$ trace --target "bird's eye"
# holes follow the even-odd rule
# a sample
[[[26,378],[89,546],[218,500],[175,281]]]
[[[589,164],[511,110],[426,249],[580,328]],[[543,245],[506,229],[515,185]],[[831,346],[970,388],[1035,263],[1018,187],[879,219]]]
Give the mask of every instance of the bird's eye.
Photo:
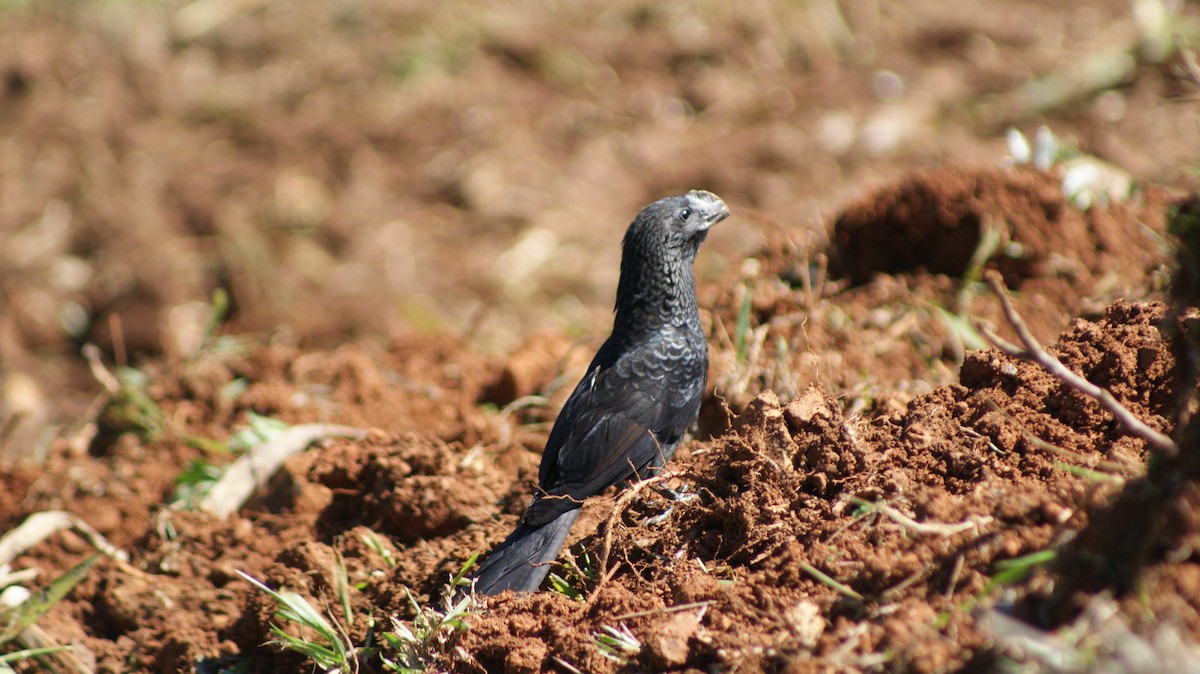
[[[679,211],[679,217],[681,221],[685,222],[689,220],[692,214],[692,210],[686,208]]]

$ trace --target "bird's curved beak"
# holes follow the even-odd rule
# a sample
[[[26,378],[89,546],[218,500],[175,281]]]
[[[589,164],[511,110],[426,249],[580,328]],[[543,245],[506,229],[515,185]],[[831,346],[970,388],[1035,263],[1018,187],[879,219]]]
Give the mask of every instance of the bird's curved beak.
[[[697,227],[697,231],[705,231],[731,215],[730,211],[724,202],[716,195],[711,192],[703,190],[693,190],[688,193],[688,198],[696,212],[701,217]]]

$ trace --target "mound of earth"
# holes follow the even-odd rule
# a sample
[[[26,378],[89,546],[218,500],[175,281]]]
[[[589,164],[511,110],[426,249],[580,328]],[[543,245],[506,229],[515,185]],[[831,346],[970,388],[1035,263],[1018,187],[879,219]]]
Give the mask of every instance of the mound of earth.
[[[734,421],[730,431],[683,462],[680,479],[693,487],[700,498],[677,507],[667,524],[652,528],[631,527],[610,502],[595,506],[606,517],[600,532],[582,540],[574,554],[592,551],[598,581],[585,602],[548,594],[497,600],[461,642],[470,657],[457,665],[473,671],[537,671],[552,654],[586,671],[605,670],[606,663],[593,646],[563,624],[585,624],[594,632],[621,622],[646,641],[641,666],[667,668],[827,671],[829,667],[868,668],[884,664],[905,671],[951,671],[988,659],[990,642],[977,625],[977,609],[993,605],[1003,592],[1018,597],[1024,588],[994,586],[995,563],[1052,547],[1089,524],[1089,514],[1119,491],[1122,480],[1141,473],[1145,448],[1096,405],[1034,365],[987,351],[971,353],[960,385],[943,387],[911,401],[904,409],[847,419],[838,403],[816,388],[787,403],[764,391]],[[1152,424],[1164,425],[1173,405],[1177,367],[1158,327],[1164,315],[1162,305],[1117,303],[1097,322],[1080,320],[1052,349],[1068,366],[1112,387],[1115,395]],[[1177,605],[1181,596],[1168,590],[1142,599],[1152,612]],[[1085,474],[1102,464],[1111,471],[1101,483]],[[1185,625],[1192,634],[1200,634],[1200,620]]]
[[[916,173],[859,198],[833,219],[829,244],[804,243],[794,232],[776,231],[749,264],[720,284],[701,289],[702,306],[713,307],[713,339],[723,347],[715,373],[718,389],[738,410],[759,390],[770,387],[783,398],[795,397],[814,384],[857,398],[908,397],[954,381],[967,349],[986,345],[961,319],[969,315],[994,323],[1003,336],[1012,337],[996,300],[979,280],[986,269],[998,270],[1015,292],[1014,303],[1034,334],[1042,341],[1053,341],[1075,316],[1099,317],[1108,305],[1121,297],[1161,298],[1169,259],[1164,245],[1167,213],[1175,197],[1168,190],[1151,186],[1136,192],[1129,201],[1082,211],[1064,197],[1059,176],[1023,168],[949,168]],[[747,309],[748,331],[737,337],[740,313]],[[989,227],[997,238],[984,245]]]
[[[1071,277],[1084,287],[1101,283],[1104,277],[1137,278],[1152,267],[1162,232],[1168,196],[1160,189],[1139,192],[1135,201],[1117,203],[1110,207],[1081,210],[1064,197],[1063,188],[1054,175],[1028,167],[1016,167],[1005,172],[988,169],[947,169],[916,173],[849,206],[835,221],[833,238],[839,260],[852,282],[862,284],[876,274],[912,273],[918,269],[961,278],[968,274],[989,229],[994,230],[996,252],[986,258],[1004,275],[1007,284],[1017,288],[1030,279],[1057,275]],[[1131,230],[1124,224],[1132,220],[1146,223],[1145,230]]]

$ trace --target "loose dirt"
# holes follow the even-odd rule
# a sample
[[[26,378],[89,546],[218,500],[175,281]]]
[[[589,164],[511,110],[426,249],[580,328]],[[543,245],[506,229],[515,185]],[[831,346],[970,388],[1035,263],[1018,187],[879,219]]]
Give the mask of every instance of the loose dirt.
[[[668,484],[695,495],[650,525],[671,504],[642,486],[589,500],[555,569],[579,596],[549,591],[483,600],[429,664],[459,672],[614,671],[989,671],[1014,661],[1036,665],[1014,633],[1105,659],[1131,638],[1187,651],[1200,638],[1199,491],[1185,479],[1167,505],[1142,492],[1158,459],[1105,409],[1032,364],[988,348],[968,319],[984,319],[1014,338],[981,272],[998,270],[1035,335],[1071,369],[1104,387],[1149,426],[1170,433],[1189,390],[1166,294],[1174,263],[1167,218],[1194,182],[1180,169],[1198,146],[1194,111],[1170,101],[1189,92],[1185,59],[1153,60],[1121,1],[1076,11],[913,2],[825,15],[764,6],[708,20],[656,5],[548,6],[523,18],[493,7],[366,2],[361,5],[261,5],[208,24],[181,9],[23,8],[0,11],[0,369],[5,395],[0,417],[0,533],[44,509],[75,512],[130,557],[125,565],[105,558],[38,624],[94,672],[312,671],[312,664],[271,644],[275,605],[238,573],[299,593],[339,619],[353,644],[414,616],[412,604],[439,605],[449,576],[503,539],[527,505],[549,424],[607,329],[621,229],[639,205],[670,190],[713,188],[736,211],[701,251],[698,294],[711,347],[710,385],[697,427],[672,464]],[[191,510],[182,475],[234,459],[216,448],[243,433],[256,414],[288,424],[326,422],[366,428],[363,439],[329,439],[296,456],[227,521]],[[1047,122],[1136,177],[1129,197],[1080,209],[1063,196],[1061,168],[1046,172],[1004,161],[1003,127]],[[1115,43],[1131,45],[1135,68],[1117,83],[1042,110],[1028,101],[1030,79],[1056,73]],[[64,531],[13,560],[51,580],[93,552],[83,537]],[[98,343],[104,371],[136,366],[134,397],[104,391],[79,353],[82,343]],[[1113,540],[1140,528],[1127,509],[1154,503],[1155,525],[1132,553]],[[610,658],[596,641],[611,630],[625,630],[641,649]],[[354,620],[345,619],[335,582],[344,565]],[[232,298],[228,314],[210,325],[215,288]],[[1061,646],[1063,625],[1086,635]]]
[[[673,481],[697,495],[651,527],[636,522],[666,507],[648,492],[605,495],[588,504],[569,548],[577,566],[558,570],[587,595],[578,601],[553,592],[490,599],[440,662],[459,671],[535,671],[558,667],[556,658],[587,672],[620,669],[594,645],[594,634],[622,624],[644,644],[630,666],[664,669],[870,669],[880,667],[942,672],[999,658],[977,616],[1000,600],[1013,601],[1039,586],[1031,581],[996,586],[996,564],[1061,545],[1145,469],[1145,447],[1095,403],[1035,366],[989,350],[967,352],[956,381],[917,395],[875,396],[851,416],[820,382],[784,399],[769,388],[732,407],[718,385],[707,402],[705,438],[685,445]],[[359,621],[348,627],[353,638],[366,638],[365,616],[409,616],[408,587],[421,602],[438,602],[441,586],[465,559],[500,541],[523,509],[554,406],[526,396],[540,391],[553,399],[580,366],[564,339],[537,335],[506,359],[481,357],[454,340],[413,337],[382,347],[349,345],[328,351],[251,344],[145,369],[167,430],[152,442],[127,432],[75,454],[64,445],[39,465],[6,472],[4,494],[23,495],[4,510],[6,528],[33,512],[54,508],[78,512],[131,556],[131,568],[102,563],[45,622],[46,628],[80,644],[99,671],[186,669],[200,659],[251,653],[259,670],[306,669],[298,658],[267,649],[273,606],[236,574],[240,570],[334,608],[333,561],[344,559]],[[334,440],[291,459],[260,495],[227,522],[168,507],[183,466],[208,456],[188,438],[225,438],[249,411],[289,422],[336,420],[375,429],[363,440]],[[1141,419],[1167,430],[1178,392],[1178,367],[1164,332],[1162,303],[1118,301],[1093,318],[1075,318],[1051,348],[1069,367],[1108,389]],[[841,319],[824,302],[856,317],[952,294],[954,277],[925,272],[941,254],[933,250],[914,273],[882,269],[865,283],[822,295],[807,311],[806,334],[826,338]],[[1005,210],[1017,233],[1043,226],[1040,196],[1070,209],[1054,191],[1030,188],[1053,178],[999,168],[967,174],[1011,200],[1027,194],[1029,208]],[[926,203],[957,203],[963,172],[952,171],[880,192],[878,211],[887,212],[900,193]],[[1143,213],[1129,205],[1086,214],[1137,241],[1146,226],[1161,231],[1165,202],[1143,199]],[[69,533],[18,559],[17,564],[59,573],[88,550]],[[1195,605],[1160,580],[1163,592],[1141,596],[1143,610],[1165,610],[1189,634],[1200,634]],[[772,326],[814,299],[810,290],[778,290],[753,322]],[[759,276],[732,284],[753,294],[768,272],[795,264],[764,251]],[[1147,284],[1143,270],[1166,261],[1147,244],[1123,282]],[[1026,284],[1043,272],[1084,298],[1094,286],[1032,264]],[[1078,236],[1055,250],[1065,260],[1095,254],[1096,241]],[[738,308],[717,302],[710,320],[733,326]],[[1158,577],[1191,566],[1177,555],[1156,563]],[[384,541],[390,561],[363,543],[370,531]],[[833,231],[850,219],[868,208],[865,200],[843,212]],[[246,384],[234,399],[226,393],[236,380]],[[704,295],[731,292],[719,282]],[[849,245],[831,252],[851,258]],[[950,220],[925,220],[934,229]]]

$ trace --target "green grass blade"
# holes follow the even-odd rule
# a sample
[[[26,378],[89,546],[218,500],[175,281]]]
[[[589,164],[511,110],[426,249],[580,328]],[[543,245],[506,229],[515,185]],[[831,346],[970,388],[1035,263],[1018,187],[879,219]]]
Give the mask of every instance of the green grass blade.
[[[743,288],[743,296],[736,323],[734,336],[736,360],[739,363],[743,363],[746,359],[748,344],[747,335],[750,329],[751,297],[750,287],[747,283]]]
[[[980,592],[979,597],[986,596],[997,588],[1017,583],[1027,578],[1034,568],[1048,563],[1056,559],[1057,553],[1053,550],[1042,550],[1015,558],[997,561],[993,566],[996,571],[994,575]]]
[[[70,650],[71,646],[59,646],[35,648],[25,649],[5,654],[0,654],[0,664],[7,664],[17,662],[21,660],[30,659],[56,653]]]
[[[348,626],[352,626],[354,621],[350,598],[350,585],[344,560],[341,555],[340,551],[335,550],[335,558],[333,571],[335,583],[335,591],[340,601],[343,612],[343,616]]]
[[[582,595],[580,591],[575,588],[565,579],[554,573],[549,573],[549,579],[552,591],[556,592],[574,600],[582,600]]]
[[[34,624],[57,603],[63,599],[80,581],[92,565],[102,556],[96,553],[68,571],[50,584],[46,589],[34,594],[20,604],[0,614],[0,620],[6,624],[0,635],[0,645],[13,640],[23,631]]]

